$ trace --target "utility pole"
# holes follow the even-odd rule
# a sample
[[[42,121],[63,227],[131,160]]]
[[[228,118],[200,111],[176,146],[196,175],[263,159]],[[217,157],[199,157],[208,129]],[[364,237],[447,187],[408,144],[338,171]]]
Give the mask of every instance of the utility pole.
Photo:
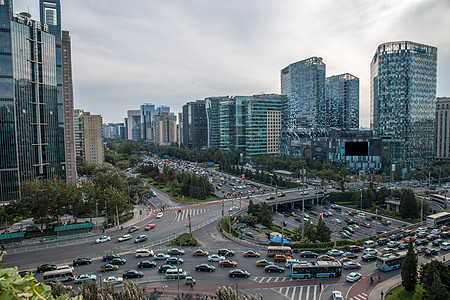
[[[336,248],[336,219],[333,219],[334,225],[334,248]]]
[[[191,217],[190,210],[188,210],[188,214],[189,226],[189,233],[192,240],[192,234],[191,221]]]
[[[361,188],[360,199],[360,210],[362,213],[362,190]]]
[[[305,173],[305,169],[302,169],[302,241],[304,238],[304,181]]]
[[[282,233],[281,246],[285,245],[284,244],[284,221],[281,221],[282,229]]]
[[[106,203],[106,198],[105,200],[105,213],[106,221],[105,227],[104,229],[106,233],[106,229],[108,225],[108,215]]]
[[[222,198],[222,217],[224,217],[224,198]]]
[[[378,219],[378,210],[376,207],[376,211],[375,226],[375,233],[377,233],[377,229]]]
[[[116,205],[116,213],[117,223],[117,227],[120,228],[119,217],[118,211],[118,207]]]

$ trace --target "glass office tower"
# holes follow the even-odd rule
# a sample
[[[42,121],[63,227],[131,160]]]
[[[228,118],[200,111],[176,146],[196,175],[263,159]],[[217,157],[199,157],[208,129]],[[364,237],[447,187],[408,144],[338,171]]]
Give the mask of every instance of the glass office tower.
[[[359,127],[359,78],[347,73],[345,74],[336,75],[326,78],[326,89],[327,123],[329,127],[343,128],[347,129]]]
[[[57,76],[55,53],[55,37],[49,33],[47,26],[31,19],[29,14],[23,13],[16,17],[12,18],[12,5],[10,1],[6,0],[0,2],[0,20],[2,28],[0,32],[1,45],[0,66],[0,117],[2,121],[0,128],[0,177],[1,201],[17,200],[20,196],[20,186],[21,182],[35,178],[41,180],[52,176],[65,177],[64,164],[64,157],[59,149],[60,141],[58,122]]]
[[[205,104],[205,100],[196,100],[198,101],[189,102],[184,105],[182,109],[183,134],[183,138],[182,142],[184,146],[193,149],[199,149],[207,147],[208,136],[207,133],[207,121]]]
[[[326,67],[321,58],[317,57],[312,57],[305,60],[294,63],[281,70],[281,95],[286,95],[288,98],[286,108],[283,113],[283,129],[288,128],[316,128],[325,127],[327,119],[326,114],[325,87],[325,77]]]
[[[382,43],[377,49],[371,63],[371,128],[375,134],[383,139],[384,147],[390,156],[386,158],[391,164],[396,164],[410,168],[420,168],[432,165],[435,151],[434,142],[435,129],[437,58],[437,47],[406,41]]]

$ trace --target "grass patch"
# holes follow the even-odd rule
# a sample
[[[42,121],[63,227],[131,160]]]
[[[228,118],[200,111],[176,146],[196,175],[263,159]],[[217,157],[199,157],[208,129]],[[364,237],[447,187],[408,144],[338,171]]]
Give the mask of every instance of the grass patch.
[[[119,223],[122,224],[130,220],[134,217],[134,213],[132,212],[131,212],[121,216],[119,218]]]
[[[159,189],[177,199],[178,201],[183,202],[191,203],[204,202],[208,202],[213,201],[221,199],[220,198],[214,195],[211,195],[206,198],[207,199],[201,200],[197,199],[186,196],[183,197],[183,196],[177,194],[169,188],[165,186],[155,186]],[[150,184],[152,183],[150,182],[149,182]]]
[[[196,239],[192,236],[192,237],[188,234],[190,233],[184,233],[179,236],[173,241],[170,243],[166,245],[170,247],[181,246],[200,246],[200,245]]]
[[[420,285],[416,285],[416,291],[412,293],[406,292],[403,286],[400,286],[394,289],[390,292],[389,293],[386,298],[388,300],[419,300],[423,298],[424,290],[422,286]]]

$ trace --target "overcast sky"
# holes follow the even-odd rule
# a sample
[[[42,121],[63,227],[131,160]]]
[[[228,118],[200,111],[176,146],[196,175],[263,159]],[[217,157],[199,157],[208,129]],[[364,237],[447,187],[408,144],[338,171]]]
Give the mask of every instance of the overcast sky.
[[[440,0],[231,0],[61,0],[63,29],[70,31],[72,39],[72,56],[75,108],[82,108],[94,114],[102,114],[104,122],[123,122],[127,110],[138,109],[140,104],[147,103],[170,106],[173,112],[179,112],[184,103],[210,96],[235,95],[250,95],[262,93],[280,93],[280,70],[291,63],[315,56],[322,57],[327,67],[327,76],[348,72],[360,78],[360,125],[369,127],[370,115],[369,77],[371,60],[378,45],[390,41],[409,40],[438,47],[438,65],[437,96],[450,96],[450,0]],[[14,12],[29,11],[34,19],[38,19],[38,0],[14,0]]]

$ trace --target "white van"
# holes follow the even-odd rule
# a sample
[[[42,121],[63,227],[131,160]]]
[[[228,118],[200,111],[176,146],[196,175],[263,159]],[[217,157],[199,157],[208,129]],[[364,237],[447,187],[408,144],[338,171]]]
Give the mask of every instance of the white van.
[[[375,241],[371,240],[368,240],[364,242],[363,247],[366,248],[375,248],[377,245]]]
[[[67,270],[65,269],[72,271],[70,272],[74,272],[74,268],[72,266],[66,265],[60,265],[62,266],[57,266],[56,270]]]
[[[448,242],[444,242],[442,243],[441,244],[440,249],[445,251],[450,250],[450,243]]]
[[[140,257],[153,257],[154,255],[154,251],[146,248],[141,248],[143,249],[137,249],[135,252],[135,256],[139,258]]]
[[[179,275],[180,280],[186,278],[187,272],[182,269],[178,269],[178,271],[175,267],[174,269],[168,269],[166,272],[166,278],[169,279],[177,279]]]

